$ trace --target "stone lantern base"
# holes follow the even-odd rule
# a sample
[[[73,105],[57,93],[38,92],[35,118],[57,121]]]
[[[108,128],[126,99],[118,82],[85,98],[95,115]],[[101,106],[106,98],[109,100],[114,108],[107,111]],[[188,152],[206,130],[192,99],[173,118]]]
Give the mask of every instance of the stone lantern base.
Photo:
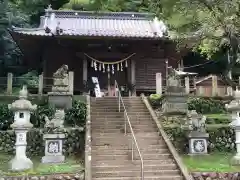
[[[63,134],[44,134],[45,146],[45,155],[46,156],[42,157],[42,163],[63,163],[65,161],[65,157],[62,152],[63,140],[65,137],[65,135]]]
[[[232,158],[230,162],[232,164],[230,165],[236,166],[240,166],[240,154],[238,154],[236,155]]]
[[[15,156],[16,157],[9,162],[10,168],[13,171],[21,171],[28,170],[33,168],[33,164],[31,160],[29,158],[25,157],[18,158]]]
[[[207,147],[208,149],[208,145],[207,141],[209,137],[209,135],[210,134],[201,132],[195,131],[191,131],[193,132],[190,132],[188,136],[189,142],[189,155],[204,155],[208,154]]]

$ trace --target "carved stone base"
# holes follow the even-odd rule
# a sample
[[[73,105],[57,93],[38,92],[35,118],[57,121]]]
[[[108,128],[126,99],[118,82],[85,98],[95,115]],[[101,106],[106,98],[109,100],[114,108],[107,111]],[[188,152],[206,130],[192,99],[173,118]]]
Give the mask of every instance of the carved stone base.
[[[64,163],[65,159],[65,156],[61,155],[59,156],[46,156],[42,157],[42,163],[47,163],[45,164],[50,163],[48,164],[55,163]]]
[[[17,158],[16,157],[10,161],[10,169],[13,171],[21,171],[28,170],[33,168],[33,164],[31,160],[29,158],[25,157]]]
[[[62,153],[63,140],[65,137],[65,135],[63,134],[44,134],[45,146],[45,155],[46,156],[42,157],[42,163],[63,163],[65,160],[65,158]]]
[[[68,109],[72,108],[72,100],[73,95],[71,93],[67,92],[63,93],[65,92],[58,93],[54,92],[49,92],[48,95],[48,100],[49,104],[57,108],[62,109]]]
[[[196,132],[192,131],[194,132],[192,132],[188,135],[189,141],[189,155],[201,155],[208,154],[208,145],[207,140],[209,136],[209,134],[208,133]]]

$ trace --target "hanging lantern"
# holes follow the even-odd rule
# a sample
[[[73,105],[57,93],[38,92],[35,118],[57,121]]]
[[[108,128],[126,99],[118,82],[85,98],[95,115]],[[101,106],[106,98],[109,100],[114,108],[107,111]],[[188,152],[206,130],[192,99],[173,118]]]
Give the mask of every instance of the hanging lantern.
[[[100,63],[98,69],[99,67],[99,71],[101,71],[102,67],[102,65]]]
[[[110,71],[110,67],[108,63],[107,70],[109,73]]]
[[[125,67],[128,67],[128,64],[126,59],[125,63]]]
[[[121,61],[121,71],[123,71],[123,65]]]
[[[95,66],[94,65],[93,59],[91,62],[91,67]]]

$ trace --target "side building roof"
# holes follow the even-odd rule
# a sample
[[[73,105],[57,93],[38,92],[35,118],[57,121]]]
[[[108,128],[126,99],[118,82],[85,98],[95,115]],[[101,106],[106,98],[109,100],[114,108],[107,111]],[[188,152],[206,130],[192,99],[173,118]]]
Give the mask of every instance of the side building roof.
[[[65,36],[96,37],[105,37],[120,38],[161,39],[166,35],[167,29],[163,22],[159,20],[152,14],[147,13],[125,12],[102,12],[82,11],[78,11],[54,10],[49,7],[49,8],[45,10],[45,15],[42,16],[40,22],[41,22],[38,28],[22,28],[14,27],[11,29],[11,33],[26,35],[37,36],[50,36],[54,35]]]

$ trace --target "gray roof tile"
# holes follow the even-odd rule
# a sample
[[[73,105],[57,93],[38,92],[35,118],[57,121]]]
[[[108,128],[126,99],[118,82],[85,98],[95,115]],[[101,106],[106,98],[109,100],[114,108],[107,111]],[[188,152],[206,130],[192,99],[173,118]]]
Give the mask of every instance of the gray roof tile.
[[[81,11],[64,11],[50,10],[46,10],[45,15],[41,19],[41,23],[39,27],[34,29],[18,28],[13,28],[13,32],[29,35],[45,36],[49,36],[52,34],[44,32],[46,27],[51,29],[54,34],[57,26],[62,29],[62,33],[59,35],[85,36],[108,37],[115,37],[138,38],[162,38],[166,31],[166,27],[162,21],[157,20],[152,14],[140,13],[100,13]]]

